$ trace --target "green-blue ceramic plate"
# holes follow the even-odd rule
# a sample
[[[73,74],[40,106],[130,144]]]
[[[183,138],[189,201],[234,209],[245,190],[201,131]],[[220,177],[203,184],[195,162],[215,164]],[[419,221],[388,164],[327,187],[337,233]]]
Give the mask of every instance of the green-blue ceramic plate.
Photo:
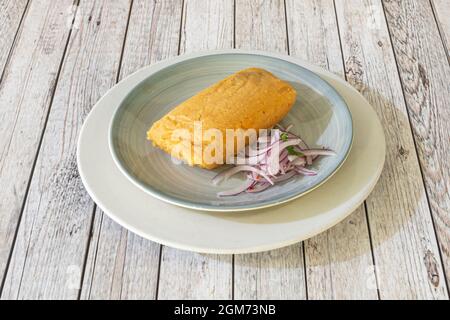
[[[344,162],[351,148],[353,137],[352,118],[345,102],[332,86],[314,73],[292,62],[261,54],[237,53],[213,53],[171,64],[149,76],[132,89],[120,104],[111,121],[109,143],[113,158],[120,170],[136,185],[150,194],[164,201],[180,206],[199,210],[216,211],[239,211],[256,209],[276,205],[299,197],[314,189],[331,177]],[[297,176],[289,180],[269,188],[262,192],[249,194],[245,193],[230,197],[217,197],[217,192],[232,188],[243,181],[244,176],[237,176],[218,186],[212,185],[211,180],[223,167],[211,171],[174,163],[169,155],[154,147],[146,138],[146,132],[151,125],[180,103],[205,88],[229,75],[248,67],[258,67],[266,69],[282,79],[291,83],[297,91],[297,101],[288,115],[283,119],[282,124],[293,124],[295,131],[311,146],[332,148],[338,155],[330,157],[323,157],[314,163],[313,169],[319,171],[316,176]]]

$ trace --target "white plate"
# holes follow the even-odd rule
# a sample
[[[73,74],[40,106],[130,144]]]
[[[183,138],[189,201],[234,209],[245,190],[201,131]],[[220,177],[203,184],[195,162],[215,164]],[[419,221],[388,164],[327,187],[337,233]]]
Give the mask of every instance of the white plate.
[[[136,186],[124,176],[114,163],[108,147],[109,123],[118,105],[131,89],[151,73],[173,63],[211,53],[196,54],[181,56],[140,70],[122,81],[108,92],[94,107],[84,123],[79,139],[77,161],[82,180],[90,195],[103,211],[120,224],[144,238],[177,248],[206,253],[244,253],[268,250],[289,245],[316,235],[336,224],[357,208],[372,190],[381,173],[385,156],[385,141],[382,128],[375,112],[363,97],[347,83],[331,73],[291,57],[273,54],[233,50],[222,51],[222,53],[239,52],[256,53],[279,58],[302,66],[316,73],[333,86],[345,100],[352,114],[354,129],[354,139],[351,152],[341,169],[326,183],[310,193],[298,199],[279,206],[248,212],[201,212],[172,205],[154,198]]]

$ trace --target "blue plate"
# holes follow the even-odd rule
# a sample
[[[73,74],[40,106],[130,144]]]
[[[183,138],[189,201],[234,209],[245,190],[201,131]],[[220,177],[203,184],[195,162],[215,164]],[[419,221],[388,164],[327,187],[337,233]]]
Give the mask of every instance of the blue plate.
[[[172,64],[152,74],[136,86],[125,98],[117,109],[110,125],[110,149],[117,166],[136,185],[150,194],[164,201],[181,206],[200,210],[215,211],[237,211],[257,209],[282,203],[301,196],[317,187],[331,177],[343,163],[349,153],[353,139],[352,118],[344,100],[328,83],[312,72],[294,63],[262,54],[238,53],[212,53]],[[323,157],[314,162],[312,169],[319,171],[316,176],[298,176],[259,193],[249,194],[244,193],[236,196],[219,198],[217,192],[235,187],[246,178],[237,175],[219,186],[212,185],[211,180],[223,167],[212,171],[180,164],[173,163],[170,156],[153,146],[146,138],[146,133],[150,126],[183,101],[205,88],[229,75],[248,67],[258,67],[266,69],[278,77],[289,82],[297,91],[297,101],[281,124],[294,124],[294,133],[298,134],[312,147],[325,147],[333,149],[338,155],[331,157]]]

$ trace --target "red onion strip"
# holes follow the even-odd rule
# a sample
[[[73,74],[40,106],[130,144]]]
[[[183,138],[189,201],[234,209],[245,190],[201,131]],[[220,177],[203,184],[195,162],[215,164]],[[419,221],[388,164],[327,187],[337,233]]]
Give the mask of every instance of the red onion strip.
[[[337,154],[329,149],[309,148],[307,144],[297,135],[290,132],[292,125],[285,128],[281,125],[277,125],[277,129],[270,131],[268,135],[259,137],[254,147],[247,146],[234,160],[237,165],[216,175],[213,179],[213,184],[217,184],[240,172],[247,172],[247,180],[241,185],[233,189],[219,192],[218,197],[238,195],[243,192],[252,193],[260,192],[277,183],[288,180],[297,175],[310,176],[317,175],[317,172],[309,169],[304,166],[311,165],[319,156],[332,156]]]

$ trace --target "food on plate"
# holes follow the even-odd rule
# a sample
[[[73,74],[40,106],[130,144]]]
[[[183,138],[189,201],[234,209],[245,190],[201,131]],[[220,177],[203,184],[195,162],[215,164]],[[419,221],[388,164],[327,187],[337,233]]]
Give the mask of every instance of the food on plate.
[[[289,84],[279,79],[269,72],[258,68],[248,68],[234,74],[205,89],[176,107],[161,119],[154,123],[147,133],[147,137],[156,146],[175,157],[191,165],[195,165],[207,169],[213,169],[225,163],[236,164],[231,168],[227,169],[216,175],[212,182],[216,185],[238,173],[244,173],[247,179],[236,188],[218,193],[220,197],[237,195],[243,193],[256,193],[265,190],[271,186],[299,175],[311,176],[317,173],[308,168],[319,156],[328,156],[336,154],[331,150],[322,148],[311,148],[297,135],[291,132],[291,126],[284,128],[278,123],[290,110],[296,99],[296,90]],[[211,158],[206,157],[205,150],[214,150]],[[233,136],[228,136],[228,130],[233,130]],[[258,131],[253,138],[249,133]],[[212,129],[215,134],[208,135]]]
[[[265,190],[271,186],[291,178],[298,175],[310,176],[317,175],[316,171],[306,168],[307,165],[311,165],[320,156],[330,156],[335,155],[334,151],[322,148],[309,148],[307,144],[297,135],[293,134],[290,130],[292,126],[288,126],[285,130],[281,125],[277,125],[277,129],[271,130],[268,135],[259,137],[255,143],[244,150],[236,159],[237,165],[220,173],[213,178],[212,182],[216,185],[223,181],[240,172],[246,172],[246,180],[242,184],[235,188],[225,191],[218,192],[218,197],[237,195],[244,192],[249,193],[256,193]]]
[[[234,156],[252,141],[248,138],[247,131],[272,128],[276,124],[289,112],[296,99],[296,91],[290,84],[278,78],[266,70],[258,68],[247,68],[232,75],[203,90],[176,107],[166,115],[152,125],[147,133],[147,137],[156,146],[175,157],[191,165],[195,165],[207,169],[213,169],[223,164],[230,155]],[[227,134],[226,129],[240,130],[242,135],[233,138],[233,147],[230,147],[226,140]],[[206,136],[202,134],[197,140],[196,133],[198,123],[200,123],[202,132],[215,131],[216,135]],[[207,150],[215,161],[211,161],[204,155]],[[245,137],[243,143],[237,143],[238,137]]]

